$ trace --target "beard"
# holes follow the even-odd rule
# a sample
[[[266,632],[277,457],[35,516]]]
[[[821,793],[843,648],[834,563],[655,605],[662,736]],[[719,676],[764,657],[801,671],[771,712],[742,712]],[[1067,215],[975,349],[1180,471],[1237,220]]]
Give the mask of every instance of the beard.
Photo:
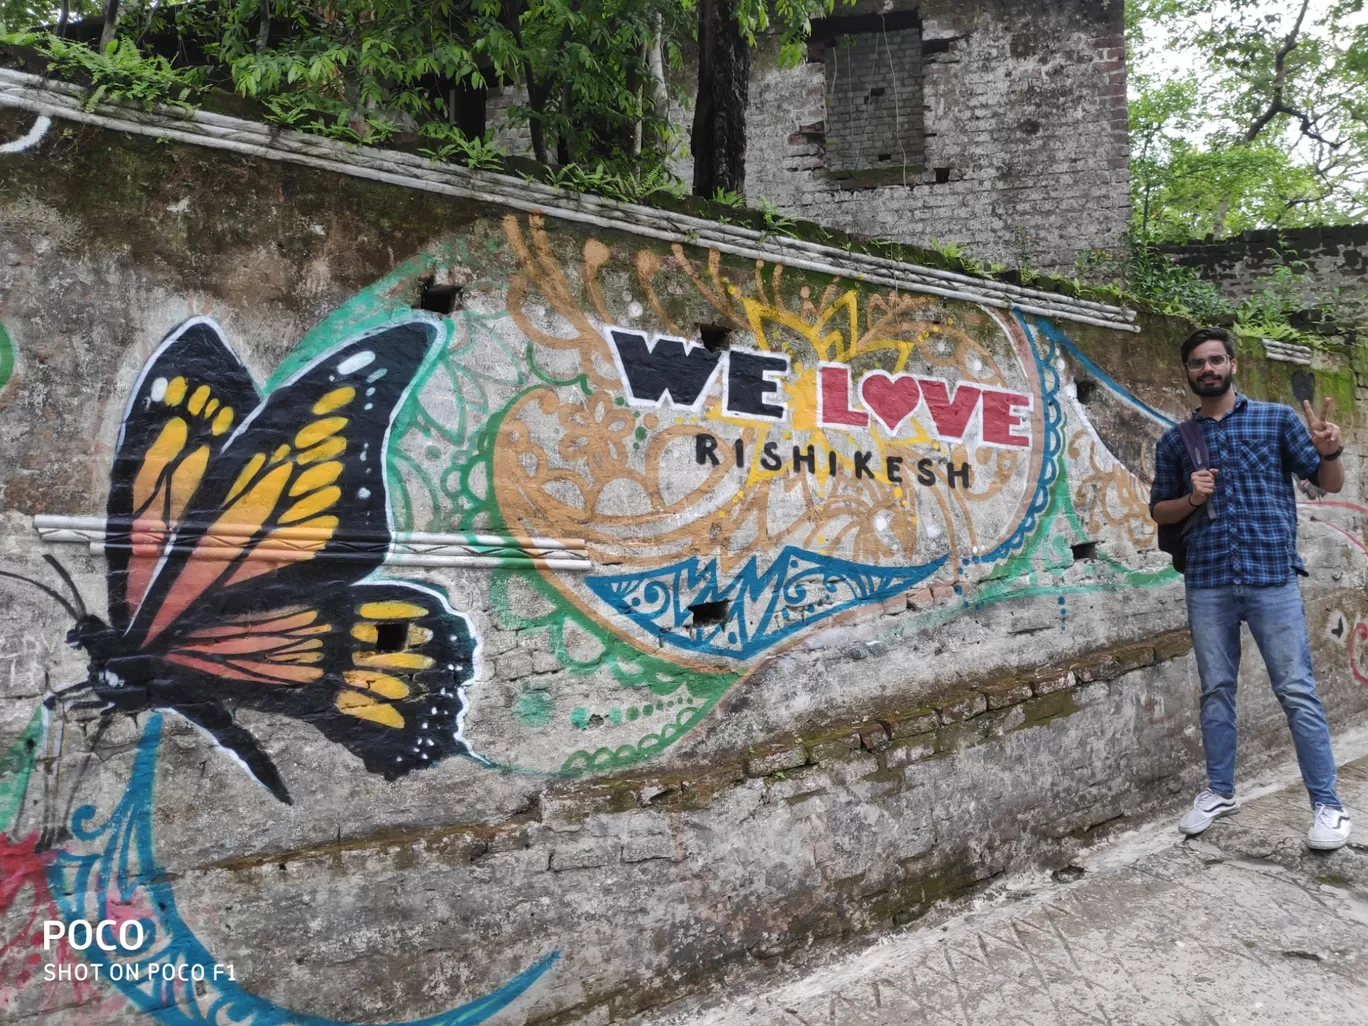
[[[1233,384],[1233,375],[1228,372],[1224,375],[1208,374],[1204,373],[1201,377],[1194,379],[1189,376],[1189,384],[1193,392],[1198,396],[1204,398],[1213,398],[1222,396],[1230,390]]]

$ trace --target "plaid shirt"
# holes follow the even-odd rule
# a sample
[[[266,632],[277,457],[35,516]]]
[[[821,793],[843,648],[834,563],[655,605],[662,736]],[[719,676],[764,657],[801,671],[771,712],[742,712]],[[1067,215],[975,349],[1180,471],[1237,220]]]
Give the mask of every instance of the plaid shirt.
[[[1209,448],[1212,467],[1218,470],[1214,494],[1207,504],[1209,515],[1200,517],[1186,537],[1186,586],[1192,588],[1211,588],[1232,585],[1271,586],[1286,584],[1293,572],[1307,574],[1296,550],[1297,520],[1293,476],[1310,479],[1317,473],[1321,459],[1302,420],[1286,405],[1254,401],[1238,393],[1234,408],[1220,421],[1194,413]],[[1158,502],[1188,495],[1193,467],[1177,428],[1168,429],[1157,444],[1150,502],[1151,513]]]

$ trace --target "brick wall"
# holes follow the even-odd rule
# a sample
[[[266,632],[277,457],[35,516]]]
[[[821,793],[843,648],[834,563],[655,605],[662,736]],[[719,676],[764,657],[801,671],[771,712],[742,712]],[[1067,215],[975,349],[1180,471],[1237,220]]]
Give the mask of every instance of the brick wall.
[[[838,117],[824,102],[831,61],[778,68],[774,50],[758,52],[753,70],[748,121],[747,192],[752,201],[765,197],[800,216],[865,234],[921,244],[935,240],[955,242],[977,256],[1014,265],[1026,258],[1039,267],[1071,267],[1078,252],[1118,245],[1129,216],[1122,5],[1079,0],[1045,6],[1009,3],[966,5],[933,0],[920,8],[924,152],[882,179],[838,180],[831,170],[843,160],[826,143],[847,139]],[[867,90],[890,85],[885,65],[868,59],[863,65],[857,88]],[[840,9],[856,17],[866,12],[863,5]]]
[[[820,135],[824,142],[826,172],[853,172],[921,165],[924,160],[921,26],[915,23],[889,29],[880,20],[867,23],[855,18],[831,18],[822,23],[831,34],[814,45],[811,55],[823,64],[825,83],[825,115]],[[796,145],[805,146],[809,140],[800,139]]]
[[[1249,232],[1222,240],[1207,239],[1165,248],[1179,263],[1199,269],[1203,276],[1217,283],[1230,299],[1239,302],[1264,289],[1280,265],[1287,264],[1304,277],[1299,289],[1308,309],[1318,308],[1323,302],[1331,305],[1341,319],[1368,323],[1368,224]]]

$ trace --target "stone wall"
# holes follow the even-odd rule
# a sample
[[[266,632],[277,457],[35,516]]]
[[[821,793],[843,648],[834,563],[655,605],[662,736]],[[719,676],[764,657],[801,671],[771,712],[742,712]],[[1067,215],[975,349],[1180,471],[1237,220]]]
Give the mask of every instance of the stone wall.
[[[1200,781],[1195,685],[1180,592],[1144,510],[1155,439],[1188,402],[1171,367],[1185,325],[1083,302],[595,199],[217,119],[83,111],[76,97],[0,71],[0,200],[0,567],[0,609],[0,1009],[33,1025],[213,1022],[600,1023],[628,1019],[734,971],[912,922],[934,902],[1008,871],[1066,865],[1080,845],[1187,798]],[[1365,406],[1346,356],[1323,353],[1296,367],[1241,353],[1244,388],[1287,402],[1295,368],[1345,410],[1347,490],[1302,504],[1308,621],[1326,703],[1337,728],[1368,714],[1362,442]],[[1250,650],[1241,702],[1242,774],[1289,754],[1286,730]],[[43,947],[43,922],[142,922],[142,948]],[[173,981],[128,979],[168,963]]]
[[[1360,323],[1368,322],[1368,224],[1294,229],[1250,231],[1222,240],[1207,239],[1165,248],[1178,263],[1198,269],[1204,277],[1217,283],[1230,299],[1240,302],[1267,288],[1280,267],[1287,266],[1303,277],[1296,289],[1309,311],[1329,303],[1339,318]]]
[[[825,143],[850,123],[849,105],[865,110],[875,89],[884,107],[902,82],[886,51],[854,65],[829,102],[824,84],[832,78],[831,46],[813,47],[814,60],[793,69],[779,68],[774,50],[758,53],[750,87],[746,190],[753,204],[761,196],[800,216],[860,233],[919,244],[954,243],[982,259],[1072,270],[1077,253],[1119,246],[1129,218],[1128,150],[1121,4],[1082,0],[1046,5],[1003,3],[947,4],[933,1],[919,5],[894,4],[887,18],[915,9],[920,25],[886,34],[862,32],[848,39],[903,44],[910,34],[920,33],[920,90],[905,89],[903,119],[920,122],[921,145],[901,145],[891,162],[877,159],[887,148],[871,148],[865,175],[852,175],[846,162],[829,163]],[[838,34],[843,17],[865,23],[873,6],[844,7],[824,23],[827,34]],[[848,66],[838,45],[836,63]]]

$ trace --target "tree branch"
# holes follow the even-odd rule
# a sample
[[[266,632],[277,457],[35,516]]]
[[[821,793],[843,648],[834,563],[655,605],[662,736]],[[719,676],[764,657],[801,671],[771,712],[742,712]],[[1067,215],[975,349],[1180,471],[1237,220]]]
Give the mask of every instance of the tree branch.
[[[1291,113],[1284,102],[1284,92],[1286,81],[1286,59],[1299,43],[1302,25],[1309,7],[1310,0],[1303,0],[1292,28],[1275,54],[1274,66],[1275,70],[1270,102],[1265,111],[1254,120],[1246,131],[1244,138],[1245,144],[1252,143],[1274,118],[1282,113]]]

